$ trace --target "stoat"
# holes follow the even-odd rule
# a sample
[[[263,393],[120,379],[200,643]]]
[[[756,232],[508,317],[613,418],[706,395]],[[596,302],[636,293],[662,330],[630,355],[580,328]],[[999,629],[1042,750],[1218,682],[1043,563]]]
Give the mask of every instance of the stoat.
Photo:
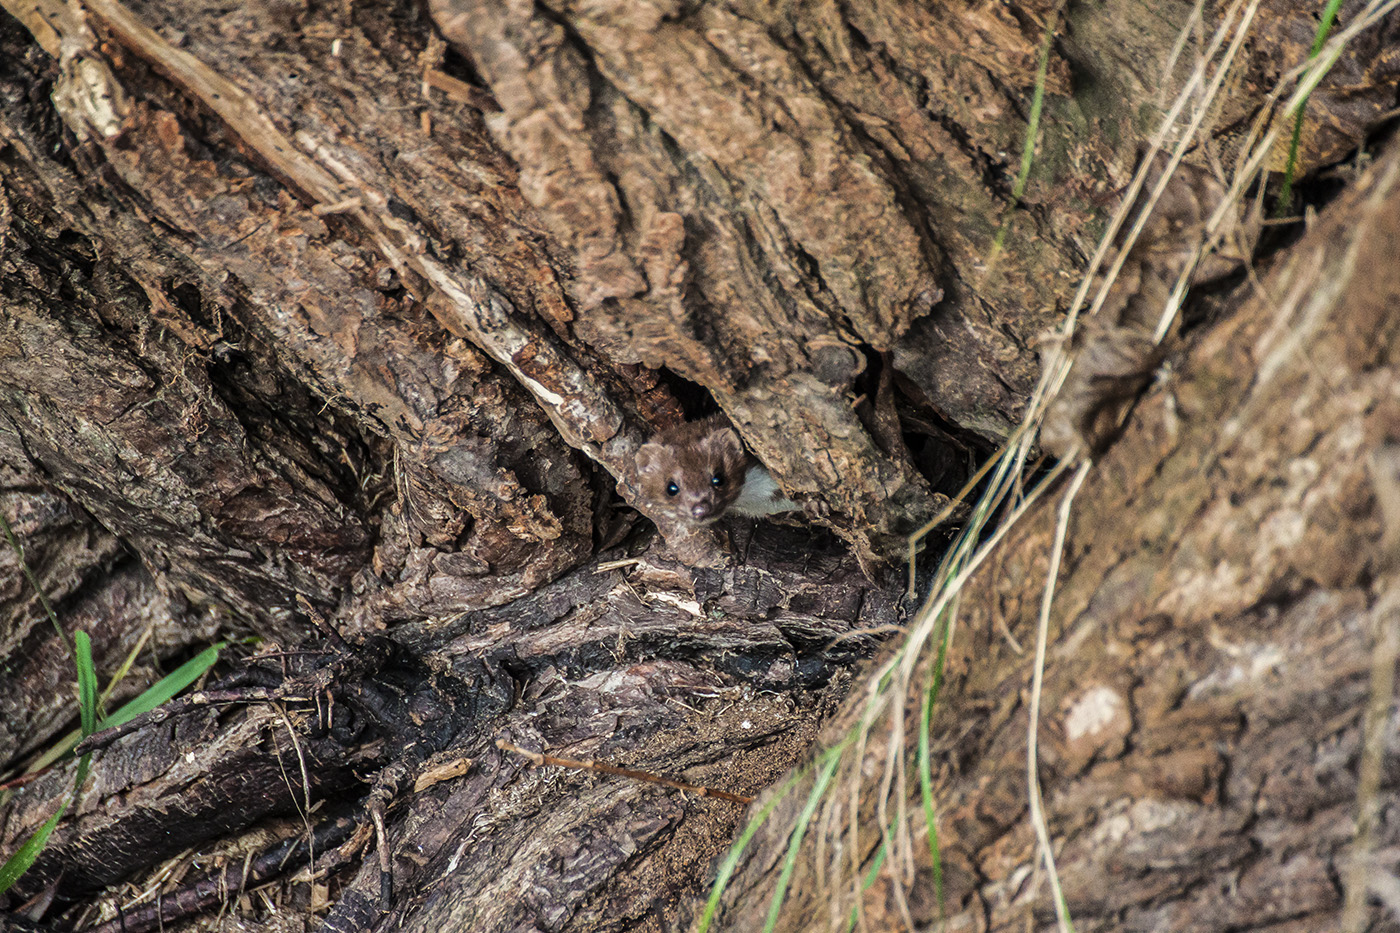
[[[799,505],[783,497],[775,479],[743,446],[730,421],[720,414],[665,430],[638,450],[635,461],[641,493],[652,508],[683,522],[710,523],[727,514],[760,517],[797,509]]]

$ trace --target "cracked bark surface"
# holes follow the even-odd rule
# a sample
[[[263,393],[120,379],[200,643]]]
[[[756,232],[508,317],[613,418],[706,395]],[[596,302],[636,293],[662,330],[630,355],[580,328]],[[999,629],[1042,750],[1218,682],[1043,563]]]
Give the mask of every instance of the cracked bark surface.
[[[1400,284],[1391,258],[1400,247],[1400,150],[1393,146],[1240,301],[1238,312],[1200,336],[1179,361],[1171,380],[1138,404],[1124,436],[1095,466],[1078,498],[1058,585],[1042,706],[1040,777],[1061,880],[1076,930],[1336,930],[1354,848],[1363,715],[1371,701],[1373,653],[1399,625],[1394,537],[1382,522],[1396,479],[1385,458],[1397,439],[1396,350],[1400,324],[1393,311]],[[936,721],[938,827],[950,930],[1054,929],[1054,904],[1030,875],[1038,856],[1027,814],[1026,741],[1030,656],[1017,654],[1000,632],[1032,645],[1055,517],[1049,508],[1013,535],[968,591]],[[759,929],[790,811],[765,827],[735,885],[724,928]],[[1394,798],[1400,775],[1394,696],[1382,697],[1381,784],[1371,858],[1386,873],[1400,832]],[[778,929],[809,930],[851,910],[850,889],[824,887],[815,856],[804,859]],[[916,924],[936,921],[928,848],[920,837],[906,884]],[[900,926],[894,883],[882,876],[863,901],[875,929]],[[841,877],[852,839],[835,832],[824,840],[826,878]],[[864,780],[877,783],[884,763],[884,733],[874,731]],[[861,863],[879,843],[877,815],[862,809]],[[1400,917],[1373,903],[1365,929],[1397,930]],[[827,745],[844,735],[860,709],[850,708],[823,732]],[[841,826],[849,797],[841,793],[834,823],[814,819],[813,827]],[[807,798],[800,790],[781,806],[792,812]],[[917,699],[906,727],[916,729]]]
[[[387,633],[411,661],[367,673],[333,704],[217,706],[153,727],[100,752],[81,802],[5,906],[45,902],[44,930],[96,923],[158,867],[228,885],[230,867],[304,831],[305,794],[362,831],[318,856],[321,876],[279,882],[280,912],[230,894],[237,916],[195,920],[202,929],[683,929],[743,814],[732,804],[589,774],[535,767],[496,748],[497,740],[757,795],[805,759],[860,663],[903,617],[890,564],[982,456],[1015,429],[1038,374],[1037,337],[1061,316],[1146,131],[1201,46],[1196,35],[1165,80],[1161,68],[1192,3],[1055,5],[486,2],[352,4],[0,0],[0,499],[65,630],[90,632],[102,677],[142,644],[113,704],[218,637],[256,636],[292,673],[322,648],[294,602],[304,596],[354,640]],[[1072,910],[1081,929],[1328,929],[1340,898],[1371,633],[1391,604],[1365,455],[1392,436],[1393,156],[1260,273],[1264,285],[1212,295],[1212,310],[1082,492],[1053,642],[1043,775]],[[937,795],[952,929],[1050,925],[1024,812],[1024,659],[1006,645],[998,618],[1024,643],[1050,528],[1044,515],[1010,539],[969,597],[938,733]],[[721,528],[648,527],[631,455],[658,430],[720,407],[809,518]],[[15,770],[73,725],[70,661],[8,550],[0,547],[0,759]],[[1359,37],[1318,90],[1300,145],[1305,169],[1335,161],[1396,103],[1395,17]],[[1306,56],[1316,19],[1283,1],[1261,5],[1256,35],[1195,169],[1227,159],[1278,74]],[[780,921],[792,930],[843,924],[852,906],[831,856],[869,868],[876,833],[845,841],[813,830]],[[387,818],[395,899],[383,907],[374,834],[363,830],[366,782],[415,742],[467,768],[398,797]],[[762,925],[799,794],[780,804],[724,902],[726,928]],[[60,806],[72,764],[33,780],[0,808],[0,853],[7,853]],[[1017,209],[1010,201],[1043,29],[1057,21],[1036,170]],[[863,902],[873,929],[900,927],[896,881],[882,874]],[[932,922],[926,850],[905,871],[915,920]],[[404,702],[406,719],[345,712],[345,697],[372,691]],[[405,671],[456,685],[413,695]],[[987,261],[1002,220],[1009,248]],[[1387,809],[1377,851],[1394,844]]]

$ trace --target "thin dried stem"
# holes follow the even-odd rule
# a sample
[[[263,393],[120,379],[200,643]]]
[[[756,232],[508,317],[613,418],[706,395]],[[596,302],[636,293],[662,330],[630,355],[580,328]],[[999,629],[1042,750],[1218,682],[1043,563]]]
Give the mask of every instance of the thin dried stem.
[[[1046,585],[1041,605],[1030,700],[1027,755],[1028,789],[1031,821],[1037,837],[1052,891],[1061,933],[1071,933],[1072,929],[1054,860],[1053,850],[1045,817],[1038,775],[1038,727],[1050,614],[1069,520],[1074,500],[1093,462],[1085,459],[1079,466],[1059,507],[1056,533],[1050,556]]]

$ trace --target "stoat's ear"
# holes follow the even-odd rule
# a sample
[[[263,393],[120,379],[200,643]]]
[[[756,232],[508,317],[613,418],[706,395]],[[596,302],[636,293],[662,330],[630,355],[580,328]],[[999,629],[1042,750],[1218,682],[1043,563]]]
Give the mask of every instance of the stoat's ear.
[[[731,427],[724,427],[711,432],[702,439],[701,443],[713,459],[729,458],[736,456],[742,456],[743,450],[742,444],[736,431]]]
[[[659,474],[668,468],[671,453],[665,446],[655,443],[646,443],[638,451],[635,458],[636,469],[639,476],[645,476]]]

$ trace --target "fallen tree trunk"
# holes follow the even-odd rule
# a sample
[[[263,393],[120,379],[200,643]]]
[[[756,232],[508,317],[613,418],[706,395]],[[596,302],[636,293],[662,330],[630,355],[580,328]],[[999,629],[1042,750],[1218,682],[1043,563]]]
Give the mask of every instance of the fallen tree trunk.
[[[885,775],[882,725],[844,758],[858,792],[824,803],[786,882],[783,857],[808,796],[781,779],[803,758],[877,639],[904,619],[897,565],[908,539],[1022,419],[1038,370],[1037,339],[1062,314],[1150,126],[1204,48],[1182,3],[1135,20],[1128,6],[929,9],[914,5],[506,5],[449,0],[420,5],[6,3],[0,21],[0,438],[5,511],[66,631],[89,631],[103,675],[136,658],[118,698],[220,636],[260,639],[178,715],[102,746],[77,804],[7,902],[14,926],[153,930],[225,903],[246,928],[671,930],[689,923],[743,812],[734,801],[543,765],[499,745],[614,764],[741,797],[788,788],[724,897],[724,925],[846,926],[855,905],[876,929],[936,921],[941,901],[917,818],[878,847],[910,788]],[[1327,928],[1347,890],[1345,848],[1358,787],[1371,636],[1388,616],[1381,552],[1368,452],[1389,450],[1389,325],[1383,269],[1393,161],[1384,159],[1315,231],[1274,256],[1261,286],[1235,280],[1193,309],[1186,349],[1080,492],[1047,671],[1042,773],[1069,911],[1085,929]],[[1026,655],[1053,515],[1016,527],[965,595],[935,736],[943,911],[956,929],[1052,922],[1025,813]],[[639,493],[632,455],[658,431],[719,408],[807,515],[774,523],[679,523]],[[6,555],[0,755],[16,771],[74,722],[69,651]],[[1299,148],[1304,168],[1325,164],[1361,141],[1395,97],[1394,18],[1355,36],[1314,101]],[[1191,169],[1213,178],[1283,70],[1306,58],[1316,21],[1283,2],[1264,8]],[[72,782],[72,763],[30,780],[0,811],[0,852],[9,852],[59,809]],[[1048,116],[1027,188],[1014,175],[1042,47]],[[1310,768],[1274,777],[1279,748],[1322,747]],[[823,735],[839,745],[864,700],[858,692]],[[1375,788],[1393,788],[1393,758],[1372,753]],[[1391,837],[1382,819],[1367,845],[1383,854]],[[280,876],[275,897],[249,891]]]

